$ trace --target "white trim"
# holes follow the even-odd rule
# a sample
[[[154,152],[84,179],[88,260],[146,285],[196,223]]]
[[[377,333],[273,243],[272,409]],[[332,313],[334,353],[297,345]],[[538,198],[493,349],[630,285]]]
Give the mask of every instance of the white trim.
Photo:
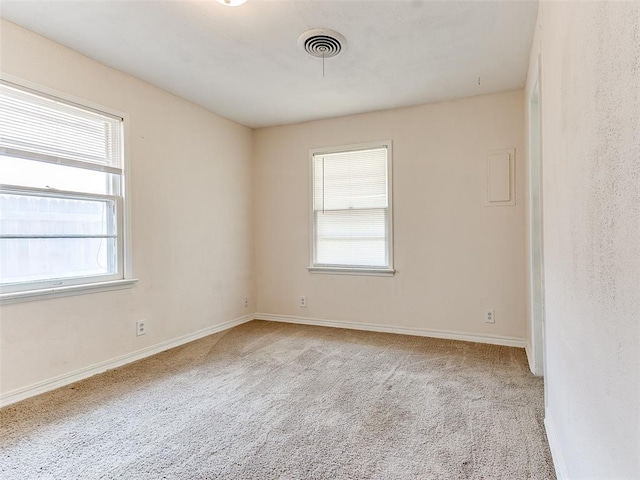
[[[133,362],[227,329],[255,320],[260,320],[309,325],[398,334],[429,337],[515,347],[525,347],[525,340],[515,337],[471,334],[444,330],[436,330],[373,324],[359,323],[272,314],[257,313],[250,314],[165,341],[127,354],[67,373],[6,393],[0,394],[0,408],[37,395],[71,384],[98,374]],[[549,442],[551,446],[551,436],[548,431]]]
[[[544,240],[542,167],[542,150],[541,105],[540,89],[541,85],[540,66],[540,56],[538,55],[533,66],[537,76],[529,78],[533,85],[527,98],[526,134],[527,142],[527,193],[526,197],[527,205],[526,209],[527,247],[527,262],[528,330],[528,334],[530,345],[530,369],[536,376],[545,376],[546,363],[545,358],[544,332],[545,316],[544,279]],[[538,211],[534,213],[534,192],[538,197]],[[534,122],[537,123],[537,138],[532,137]],[[537,105],[537,118],[533,118],[533,104]],[[537,266],[534,260],[536,251],[540,258]],[[536,219],[539,219],[539,231],[535,232]],[[534,190],[534,180],[536,176],[538,188]],[[536,295],[537,285],[541,291]],[[534,166],[538,173],[534,176]],[[537,156],[533,154],[537,149]],[[535,163],[534,157],[538,158]]]
[[[253,315],[250,314],[187,334],[108,360],[68,373],[64,374],[0,395],[0,408],[17,402],[76,382],[104,372],[162,352],[215,333],[234,327],[253,320]]]
[[[379,276],[392,276],[396,273],[394,269],[355,268],[326,267],[314,266],[310,266],[306,269],[311,273],[331,274],[350,275],[356,275]]]
[[[557,480],[570,479],[564,458],[560,446],[560,441],[558,437],[556,427],[550,412],[546,408],[544,422],[549,446],[556,474]]]
[[[4,293],[0,294],[0,305],[56,298],[86,294],[98,293],[131,288],[139,279],[121,279],[111,281],[97,282],[88,284],[72,285],[20,291]]]
[[[278,322],[320,326],[377,332],[429,337],[489,344],[522,348],[526,346],[525,340],[517,337],[476,334],[443,330],[438,330],[376,324],[360,323],[303,317],[263,313],[256,313],[253,317],[258,320],[265,320]]]
[[[129,164],[131,158],[130,153],[130,118],[128,113],[121,113],[123,133],[122,138],[122,148],[123,156],[122,161],[123,177],[120,183],[120,193],[123,203],[123,219],[122,223],[123,229],[123,233],[122,237],[123,241],[123,271],[124,279],[129,279],[135,277],[133,269],[133,248],[132,209],[132,201],[131,188],[132,182],[131,178],[133,170]]]

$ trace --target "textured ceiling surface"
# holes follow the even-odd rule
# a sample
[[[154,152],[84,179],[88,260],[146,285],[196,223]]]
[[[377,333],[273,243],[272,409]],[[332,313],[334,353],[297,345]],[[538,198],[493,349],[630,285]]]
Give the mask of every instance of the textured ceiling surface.
[[[2,17],[105,64],[135,76],[247,126],[262,127],[419,104],[520,88],[524,85],[538,5],[536,1],[422,1],[418,0],[348,1],[249,0],[240,7],[226,7],[212,0],[188,1],[93,0],[73,1],[30,1],[2,0]],[[336,57],[326,60],[324,78],[321,59],[312,57],[298,48],[297,41],[302,32],[315,28],[330,28],[346,36],[347,48]]]

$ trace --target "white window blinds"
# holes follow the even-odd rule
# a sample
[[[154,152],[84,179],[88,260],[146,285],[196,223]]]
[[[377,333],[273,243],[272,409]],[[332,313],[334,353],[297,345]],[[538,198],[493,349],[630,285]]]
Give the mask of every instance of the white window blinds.
[[[39,94],[34,94],[25,89],[15,88],[3,81],[0,85],[0,154],[112,173],[122,173],[122,157],[121,118],[97,112]]]
[[[312,157],[313,191],[313,266],[390,269],[390,217],[388,151],[387,145],[379,147],[328,153],[315,153]]]

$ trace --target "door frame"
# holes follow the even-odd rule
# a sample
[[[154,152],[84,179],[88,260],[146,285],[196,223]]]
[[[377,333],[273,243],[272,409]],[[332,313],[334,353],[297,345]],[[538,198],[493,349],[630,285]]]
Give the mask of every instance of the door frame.
[[[537,376],[546,376],[545,345],[545,287],[544,280],[543,189],[542,131],[541,122],[541,102],[540,89],[541,83],[540,56],[536,66],[537,73],[534,86],[528,99],[529,111],[528,123],[529,133],[528,209],[528,250],[529,320],[529,341],[528,350],[531,371]]]

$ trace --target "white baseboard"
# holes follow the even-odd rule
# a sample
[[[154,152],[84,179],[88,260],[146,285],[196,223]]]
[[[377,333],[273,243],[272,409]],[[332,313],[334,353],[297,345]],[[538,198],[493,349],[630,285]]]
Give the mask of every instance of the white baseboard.
[[[565,461],[562,452],[554,421],[548,410],[545,410],[545,419],[544,421],[547,437],[556,474],[558,480],[568,480],[569,478]]]
[[[473,334],[442,330],[423,329],[419,328],[373,324],[359,323],[344,321],[338,321],[286,315],[259,313],[254,314],[255,319],[289,323],[330,327],[399,334],[456,340],[523,348],[526,346],[526,342],[523,338],[502,336]]]
[[[204,337],[236,326],[245,323],[254,319],[254,315],[250,314],[235,319],[171,339],[149,347],[105,361],[84,368],[43,381],[0,395],[0,408],[36,395],[67,385],[144,358]]]
[[[251,314],[188,334],[127,354],[65,374],[61,375],[0,395],[0,408],[31,397],[68,385],[95,375],[127,364],[198,339],[242,324],[255,319],[300,324],[399,334],[457,340],[523,348],[527,346],[524,339],[513,337],[471,334],[442,330],[435,330],[407,327],[337,321],[322,319],[284,315],[259,313]]]

